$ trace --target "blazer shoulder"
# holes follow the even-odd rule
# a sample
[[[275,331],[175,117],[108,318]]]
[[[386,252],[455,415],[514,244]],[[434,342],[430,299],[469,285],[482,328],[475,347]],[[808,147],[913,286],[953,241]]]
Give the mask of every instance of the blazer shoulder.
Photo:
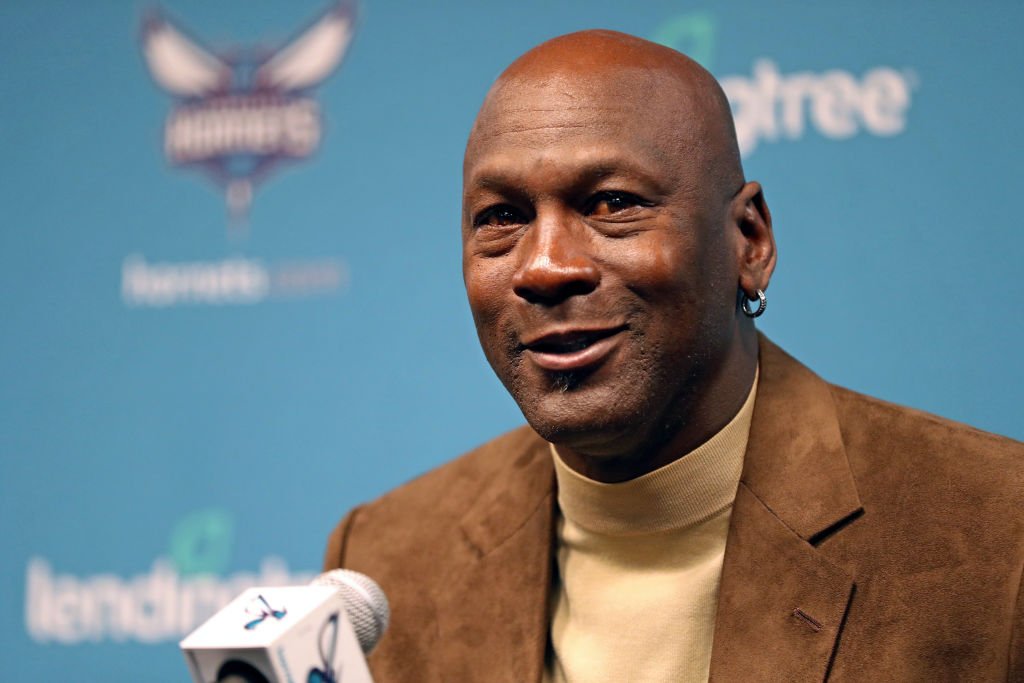
[[[985,500],[977,512],[1020,515],[1014,509],[1024,505],[1024,443],[916,409],[901,406],[833,385],[832,390],[844,443],[859,487],[877,484],[898,492],[901,485],[914,487],[915,496],[932,495],[937,498],[952,495],[966,503],[972,500]]]
[[[375,547],[384,547],[392,543],[397,547],[407,547],[410,539],[404,537],[415,532],[419,545],[429,542],[431,536],[449,532],[453,525],[473,504],[486,488],[486,484],[508,468],[516,468],[523,461],[535,458],[540,437],[527,426],[523,425],[497,437],[438,467],[431,470],[369,502],[352,509],[334,529],[329,538],[325,566],[331,568],[339,566],[344,562],[350,536],[357,535],[362,539],[373,538]]]
[[[867,427],[874,433],[897,439],[919,440],[934,446],[941,442],[947,445],[943,448],[935,448],[935,454],[939,456],[976,453],[977,457],[1005,459],[1010,467],[1024,468],[1024,443],[1010,438],[982,430],[970,425],[859,393],[836,385],[830,385],[841,419],[841,425],[845,432],[848,428]]]
[[[406,519],[410,513],[436,515],[458,514],[472,503],[481,492],[482,484],[489,481],[507,467],[515,466],[516,459],[530,457],[533,446],[541,439],[529,427],[524,425],[505,433],[394,489],[362,507],[364,516],[385,517],[396,515]]]

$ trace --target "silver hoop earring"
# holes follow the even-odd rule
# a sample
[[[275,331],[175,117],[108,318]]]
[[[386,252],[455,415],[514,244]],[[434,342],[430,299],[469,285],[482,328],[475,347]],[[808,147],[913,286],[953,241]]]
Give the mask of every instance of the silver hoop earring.
[[[766,308],[766,297],[764,291],[760,289],[756,289],[756,298],[751,298],[744,291],[743,293],[741,306],[744,314],[750,318],[756,318],[763,314]],[[755,301],[758,301],[758,306],[756,310],[750,310],[747,303]]]

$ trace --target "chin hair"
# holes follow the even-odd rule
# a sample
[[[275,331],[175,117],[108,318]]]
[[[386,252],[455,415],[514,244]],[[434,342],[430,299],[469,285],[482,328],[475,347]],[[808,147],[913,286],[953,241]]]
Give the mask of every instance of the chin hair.
[[[562,393],[567,393],[579,387],[586,374],[572,371],[565,372],[557,372],[551,373],[551,384],[552,388]]]

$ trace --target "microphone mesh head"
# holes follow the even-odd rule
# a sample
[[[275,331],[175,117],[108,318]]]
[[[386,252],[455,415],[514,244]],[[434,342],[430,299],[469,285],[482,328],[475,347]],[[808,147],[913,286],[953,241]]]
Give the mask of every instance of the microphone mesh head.
[[[313,581],[312,585],[330,586],[337,589],[345,604],[347,614],[364,653],[368,654],[375,646],[388,626],[390,615],[388,600],[379,585],[370,577],[355,571],[343,569],[335,569],[320,575]]]

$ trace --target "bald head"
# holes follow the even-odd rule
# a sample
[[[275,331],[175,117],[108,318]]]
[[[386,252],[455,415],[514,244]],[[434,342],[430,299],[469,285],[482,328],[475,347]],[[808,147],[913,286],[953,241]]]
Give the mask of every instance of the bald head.
[[[506,132],[521,129],[525,122],[516,120],[529,115],[532,108],[563,111],[580,126],[579,110],[590,107],[594,124],[601,124],[602,111],[617,119],[617,126],[642,126],[655,137],[661,154],[688,157],[687,166],[701,173],[700,191],[727,200],[743,183],[743,174],[730,106],[719,84],[707,70],[685,55],[664,46],[626,34],[604,30],[589,30],[557,37],[530,50],[510,65],[500,76],[489,91],[472,130],[467,147],[467,165],[481,146]]]

